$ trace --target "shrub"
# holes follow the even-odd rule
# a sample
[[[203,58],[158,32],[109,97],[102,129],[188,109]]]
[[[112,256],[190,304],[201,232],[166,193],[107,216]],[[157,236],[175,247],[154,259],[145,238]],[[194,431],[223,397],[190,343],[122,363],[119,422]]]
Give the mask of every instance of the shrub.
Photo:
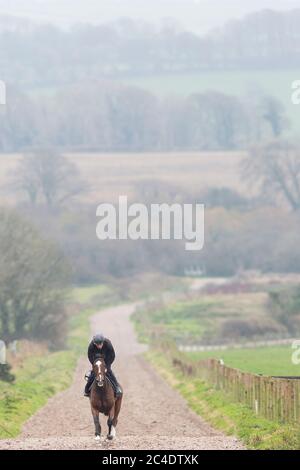
[[[7,382],[12,382],[15,380],[15,376],[10,372],[11,370],[11,366],[8,364],[0,364],[0,380]]]
[[[223,340],[233,339],[237,339],[241,337],[245,338],[249,338],[259,336],[263,336],[279,334],[285,333],[286,329],[275,321],[271,319],[260,319],[253,317],[254,318],[240,319],[231,319],[224,322],[221,327],[220,331],[220,335]]]

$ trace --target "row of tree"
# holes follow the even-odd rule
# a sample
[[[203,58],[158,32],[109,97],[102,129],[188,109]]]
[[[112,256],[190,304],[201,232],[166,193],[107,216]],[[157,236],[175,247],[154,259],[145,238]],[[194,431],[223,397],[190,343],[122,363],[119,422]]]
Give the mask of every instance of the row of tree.
[[[185,241],[172,240],[168,241],[158,240],[113,240],[99,241],[95,235],[96,220],[94,207],[81,207],[79,211],[66,210],[55,213],[44,211],[35,215],[42,229],[62,247],[64,253],[73,266],[73,282],[86,284],[104,282],[110,277],[123,278],[147,272],[161,272],[173,275],[184,275],[186,269],[194,267],[200,269],[208,276],[231,276],[242,270],[259,270],[263,272],[300,272],[300,249],[298,241],[300,226],[299,218],[293,213],[274,207],[254,207],[244,212],[239,208],[228,210],[222,207],[212,207],[206,210],[205,221],[206,229],[204,250],[200,252],[186,252]],[[32,217],[35,211],[31,210]]]
[[[229,68],[286,67],[299,66],[300,62],[298,25],[300,20],[300,10],[284,12],[265,11],[250,15],[240,21],[232,21],[222,29],[203,36],[184,30],[170,24],[160,28],[144,22],[124,18],[112,23],[95,26],[87,25],[75,27],[69,31],[63,31],[53,26],[48,25],[9,31],[3,26],[0,35],[0,57],[1,79],[32,88],[36,86],[55,86],[87,79],[97,79],[104,76],[119,76],[139,74],[152,74],[166,72],[186,72],[209,69]]]
[[[225,150],[245,148],[253,142],[259,142],[282,135],[289,124],[283,105],[271,96],[254,96],[250,99],[231,96],[216,92],[210,92],[194,94],[186,98],[177,96],[161,99],[140,88],[114,84],[110,82],[97,83],[71,87],[53,97],[41,97],[33,99],[9,89],[6,112],[0,115],[0,151],[18,151],[47,145],[69,150],[134,151],[157,150]]]

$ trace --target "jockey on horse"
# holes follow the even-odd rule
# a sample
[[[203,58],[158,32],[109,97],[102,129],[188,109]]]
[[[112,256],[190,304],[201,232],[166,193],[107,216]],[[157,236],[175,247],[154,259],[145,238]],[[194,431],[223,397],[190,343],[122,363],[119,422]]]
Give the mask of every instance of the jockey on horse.
[[[111,371],[111,366],[115,358],[115,352],[112,344],[110,340],[106,338],[101,334],[96,334],[93,338],[89,345],[87,354],[90,362],[93,365],[95,361],[100,355],[104,357],[107,369],[106,375],[110,381],[113,387],[116,397],[120,397],[123,393],[121,388],[112,370]],[[91,371],[87,383],[85,387],[84,396],[89,397],[90,395],[90,389],[95,379],[94,371]]]

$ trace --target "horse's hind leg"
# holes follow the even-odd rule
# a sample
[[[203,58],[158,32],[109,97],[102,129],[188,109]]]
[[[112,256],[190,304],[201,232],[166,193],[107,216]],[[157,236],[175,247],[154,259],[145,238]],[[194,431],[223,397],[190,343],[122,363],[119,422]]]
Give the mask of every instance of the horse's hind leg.
[[[113,421],[112,423],[114,427],[116,427],[118,422],[118,417],[120,412],[122,401],[122,396],[118,398],[117,398],[115,402],[115,405],[114,410],[115,408]]]
[[[95,428],[95,439],[98,440],[100,439],[101,433],[101,427],[99,417],[99,411],[93,408],[92,407],[92,412]]]
[[[122,396],[115,401],[115,405],[113,407],[110,411],[109,416],[107,423],[109,428],[109,432],[107,438],[111,440],[116,436],[116,428],[118,421],[118,417],[120,412],[122,400]]]

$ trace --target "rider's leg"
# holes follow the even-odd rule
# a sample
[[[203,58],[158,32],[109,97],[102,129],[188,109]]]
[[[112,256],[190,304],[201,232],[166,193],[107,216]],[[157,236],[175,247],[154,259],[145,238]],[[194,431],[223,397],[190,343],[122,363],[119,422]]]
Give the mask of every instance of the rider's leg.
[[[85,396],[89,396],[90,389],[93,383],[95,378],[94,373],[92,370],[91,373],[86,384],[84,392]]]
[[[116,377],[110,367],[109,369],[108,367],[107,371],[107,375],[108,377],[111,381],[113,385],[114,390],[117,397],[122,395],[122,390],[118,382]]]

